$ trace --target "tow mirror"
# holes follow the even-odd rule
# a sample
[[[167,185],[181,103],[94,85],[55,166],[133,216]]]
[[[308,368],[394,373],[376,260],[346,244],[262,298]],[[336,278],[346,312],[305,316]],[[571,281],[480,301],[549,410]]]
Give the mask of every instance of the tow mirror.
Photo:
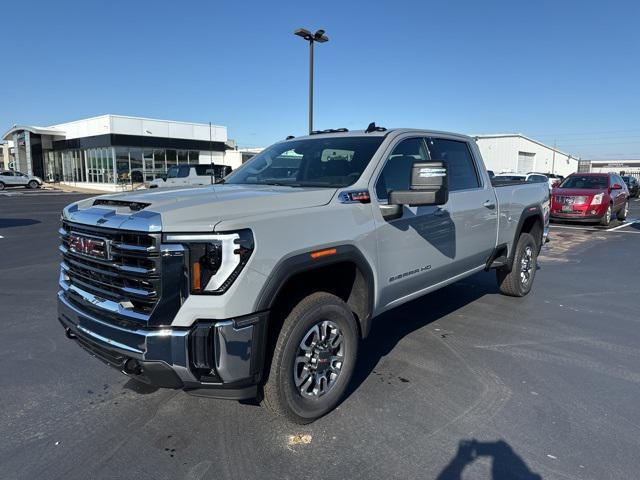
[[[410,190],[398,190],[389,192],[389,204],[394,205],[425,206],[426,205],[442,205],[448,202],[448,182],[447,167],[443,162],[437,161],[429,162],[417,162],[412,165]]]

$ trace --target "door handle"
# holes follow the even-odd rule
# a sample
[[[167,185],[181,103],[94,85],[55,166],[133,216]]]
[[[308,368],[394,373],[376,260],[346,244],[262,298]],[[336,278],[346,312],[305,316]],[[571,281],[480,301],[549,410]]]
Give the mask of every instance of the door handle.
[[[494,202],[490,200],[486,200],[482,205],[487,208],[490,209],[494,209],[496,205],[495,204]]]

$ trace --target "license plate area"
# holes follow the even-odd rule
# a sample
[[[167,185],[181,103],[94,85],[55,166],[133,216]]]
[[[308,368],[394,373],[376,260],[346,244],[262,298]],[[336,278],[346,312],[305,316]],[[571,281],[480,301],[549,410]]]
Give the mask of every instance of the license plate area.
[[[562,208],[562,212],[566,212],[570,213],[573,212],[573,205],[563,205]]]

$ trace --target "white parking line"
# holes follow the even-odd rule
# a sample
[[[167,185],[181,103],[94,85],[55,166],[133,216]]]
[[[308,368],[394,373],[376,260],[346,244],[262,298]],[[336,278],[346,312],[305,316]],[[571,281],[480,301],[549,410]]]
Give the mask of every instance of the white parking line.
[[[620,225],[613,228],[608,229],[605,231],[614,231],[628,226],[633,224],[638,223],[638,219],[632,219],[634,220],[630,220]]]

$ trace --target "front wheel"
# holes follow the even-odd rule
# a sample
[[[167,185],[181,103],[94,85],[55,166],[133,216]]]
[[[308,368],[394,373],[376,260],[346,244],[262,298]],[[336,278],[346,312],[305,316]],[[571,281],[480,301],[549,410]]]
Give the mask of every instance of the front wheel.
[[[530,291],[534,280],[537,267],[537,253],[539,249],[534,237],[528,233],[522,233],[517,242],[511,272],[504,269],[496,269],[498,285],[501,292],[506,295],[520,297],[527,295]]]
[[[628,214],[629,204],[628,200],[627,200],[622,208],[618,211],[617,216],[618,221],[622,221],[626,220]]]
[[[0,181],[0,191],[4,190],[5,189],[5,185],[4,183]]]
[[[609,226],[609,225],[611,221],[612,213],[612,208],[610,203],[605,214],[601,219],[600,221],[600,225],[603,226]]]
[[[38,181],[32,180],[28,182],[27,187],[27,188],[31,189],[35,189],[39,187]]]
[[[346,304],[340,298],[325,292],[316,292],[306,297],[295,306],[286,318],[275,344],[267,379],[263,388],[263,405],[273,412],[299,424],[310,423],[333,409],[340,401],[349,383],[355,364],[358,346],[358,330],[354,316]]]

